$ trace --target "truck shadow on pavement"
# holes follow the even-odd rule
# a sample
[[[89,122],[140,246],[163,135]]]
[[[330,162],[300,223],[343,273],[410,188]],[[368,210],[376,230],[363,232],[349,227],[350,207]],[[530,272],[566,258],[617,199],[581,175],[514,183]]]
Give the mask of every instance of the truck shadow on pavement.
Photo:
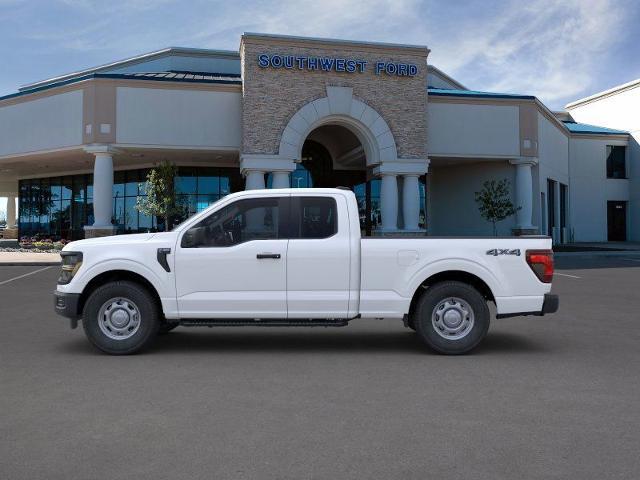
[[[190,355],[194,354],[261,353],[299,354],[310,353],[347,354],[404,354],[439,355],[423,345],[415,333],[409,331],[387,332],[330,332],[266,332],[218,331],[208,332],[178,329],[170,334],[161,336],[141,355],[166,354],[179,354]],[[470,355],[482,355],[500,353],[542,353],[548,351],[548,346],[534,341],[527,336],[501,332],[489,333],[484,342]],[[66,344],[62,347],[67,353],[80,354],[101,354],[83,338]]]

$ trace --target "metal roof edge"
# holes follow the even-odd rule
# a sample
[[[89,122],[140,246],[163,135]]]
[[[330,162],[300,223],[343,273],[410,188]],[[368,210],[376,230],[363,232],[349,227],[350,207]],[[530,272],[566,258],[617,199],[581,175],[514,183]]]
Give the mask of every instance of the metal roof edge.
[[[228,57],[239,58],[239,53],[234,51],[192,48],[182,47],[169,47],[142,54],[136,56],[81,70],[20,86],[18,89],[19,92],[30,90],[49,84],[93,73],[98,73],[103,70],[121,66],[132,65],[137,64],[150,59],[159,58],[175,53],[190,55],[198,55]]]
[[[469,89],[449,75],[440,69],[431,64],[428,64],[427,69],[432,71],[441,76],[447,81],[448,81],[459,87],[463,90],[469,90]]]
[[[442,96],[452,96],[470,98],[493,98],[516,99],[536,100],[536,97],[531,95],[513,94],[502,93],[484,92],[468,90],[463,90],[441,89],[431,87],[427,89],[429,95]]]
[[[102,78],[113,79],[141,80],[146,81],[189,83],[220,84],[241,85],[241,79],[234,80],[190,79],[183,79],[156,77],[145,77],[133,74],[94,73],[88,74],[53,83],[46,84],[32,89],[17,92],[0,97],[0,101],[25,96],[43,91],[89,80]]]

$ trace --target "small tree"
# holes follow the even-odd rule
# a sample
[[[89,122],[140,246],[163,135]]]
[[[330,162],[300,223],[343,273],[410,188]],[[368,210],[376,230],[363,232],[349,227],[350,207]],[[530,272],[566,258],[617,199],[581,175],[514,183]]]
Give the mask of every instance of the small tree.
[[[509,183],[507,179],[503,179],[499,181],[492,180],[484,182],[482,190],[475,193],[475,200],[478,205],[479,212],[484,219],[492,223],[494,237],[497,236],[497,223],[515,214],[521,207],[515,207],[511,201]]]
[[[146,185],[141,184],[140,187],[145,190],[146,196],[138,196],[137,199],[136,209],[145,215],[163,217],[165,221],[165,230],[168,231],[170,227],[170,219],[175,216],[183,213],[184,209],[176,194],[174,179],[177,174],[177,167],[173,164],[167,161],[163,161],[157,166],[150,170],[146,179]]]

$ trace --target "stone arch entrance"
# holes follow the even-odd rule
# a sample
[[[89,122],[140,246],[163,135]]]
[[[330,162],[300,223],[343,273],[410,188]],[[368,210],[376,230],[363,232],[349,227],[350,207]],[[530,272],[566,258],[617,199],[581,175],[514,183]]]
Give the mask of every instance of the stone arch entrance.
[[[326,86],[327,96],[310,101],[293,114],[283,129],[276,154],[242,154],[241,159],[241,172],[246,175],[246,189],[270,187],[275,188],[306,186],[296,184],[296,176],[301,168],[320,179],[321,164],[311,166],[304,156],[314,150],[319,163],[323,156],[328,158],[332,168],[333,179],[325,176],[322,182],[313,187],[348,186],[354,189],[361,205],[361,224],[366,233],[407,231],[424,233],[424,185],[424,176],[428,167],[428,159],[399,159],[395,138],[388,124],[379,113],[364,102],[354,97],[352,87]],[[349,143],[353,144],[353,149],[343,148]],[[264,177],[265,172],[270,173],[266,183]],[[377,202],[374,206],[374,196]]]
[[[279,156],[291,159],[295,161],[300,161],[305,140],[315,130],[326,125],[338,125],[345,128],[358,138],[364,151],[367,165],[372,166],[397,160],[397,150],[394,137],[387,123],[382,116],[365,103],[353,97],[352,89],[348,87],[327,86],[327,96],[308,103],[296,112],[291,118],[283,131],[279,147]]]
[[[299,162],[293,176],[292,186],[310,186],[321,188],[347,187],[354,191],[358,203],[361,228],[366,235],[371,235],[374,229],[378,228],[380,223],[379,200],[379,180],[373,178],[371,172],[373,168],[367,166],[365,150],[359,138],[350,130],[339,124],[326,124],[318,127],[311,131],[304,141]]]

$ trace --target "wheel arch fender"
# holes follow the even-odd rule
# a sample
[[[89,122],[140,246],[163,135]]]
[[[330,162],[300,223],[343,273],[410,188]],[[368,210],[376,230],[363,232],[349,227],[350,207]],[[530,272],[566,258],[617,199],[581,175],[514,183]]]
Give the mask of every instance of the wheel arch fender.
[[[109,281],[126,280],[133,281],[141,284],[146,287],[159,303],[162,310],[162,303],[160,299],[167,296],[166,287],[157,275],[150,269],[141,263],[129,260],[116,260],[110,259],[92,265],[78,280],[77,288],[81,291],[81,299],[78,306],[79,311],[81,311],[88,295],[98,286]]]
[[[77,283],[78,288],[84,291],[87,285],[100,275],[108,272],[117,271],[131,272],[145,279],[148,283],[152,285],[157,292],[162,295],[164,288],[163,282],[154,271],[142,263],[126,259],[109,259],[91,265],[89,269],[84,272],[80,278],[74,279]]]
[[[411,314],[417,300],[420,296],[422,290],[431,284],[437,283],[441,281],[458,281],[469,284],[476,288],[488,300],[495,301],[495,299],[501,292],[499,280],[489,269],[477,263],[464,259],[448,259],[435,262],[428,265],[416,272],[411,279],[409,289],[411,299],[407,313]]]

